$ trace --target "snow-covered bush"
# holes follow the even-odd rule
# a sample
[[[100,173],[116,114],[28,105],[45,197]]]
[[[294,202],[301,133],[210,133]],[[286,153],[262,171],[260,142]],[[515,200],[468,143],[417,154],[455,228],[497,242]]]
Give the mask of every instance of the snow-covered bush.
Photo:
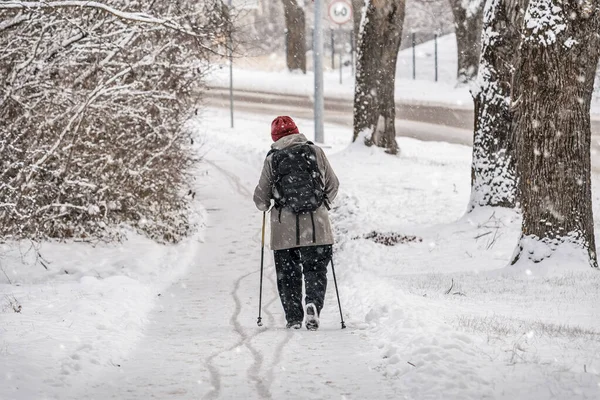
[[[101,2],[68,1],[33,2],[7,1],[0,3],[0,213],[0,238],[112,238],[117,224],[126,223],[158,240],[177,241],[188,232],[186,174],[193,159],[189,146],[191,140],[183,127],[198,100],[203,88],[202,77],[207,68],[210,55],[222,49],[230,25],[226,9],[220,0],[173,0],[166,2],[134,0],[109,0]]]

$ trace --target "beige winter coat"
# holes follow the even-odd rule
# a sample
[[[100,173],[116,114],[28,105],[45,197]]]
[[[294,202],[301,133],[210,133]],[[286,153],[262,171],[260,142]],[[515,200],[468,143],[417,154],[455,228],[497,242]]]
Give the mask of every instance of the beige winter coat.
[[[323,245],[333,244],[334,241],[327,208],[323,205],[313,213],[315,228],[315,242],[313,242],[313,231],[310,213],[300,214],[299,219],[300,245],[297,244],[296,215],[291,210],[281,209],[281,215],[278,209],[273,208],[271,212],[271,250],[280,250],[302,246]],[[266,211],[271,207],[272,191],[272,155],[269,155],[265,160],[261,176],[254,193],[254,202],[259,210]],[[335,198],[338,192],[339,182],[330,165],[322,149],[316,145],[312,145],[316,155],[318,164],[325,187],[325,191],[330,204]],[[279,150],[299,144],[303,144],[308,141],[303,134],[293,134],[280,139],[272,145],[273,149]]]

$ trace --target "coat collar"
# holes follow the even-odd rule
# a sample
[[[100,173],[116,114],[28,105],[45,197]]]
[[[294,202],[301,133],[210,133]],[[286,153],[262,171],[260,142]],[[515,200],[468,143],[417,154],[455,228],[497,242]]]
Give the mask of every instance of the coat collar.
[[[277,150],[286,149],[284,148],[290,147],[294,145],[308,143],[308,139],[303,134],[299,133],[300,134],[294,134],[283,137],[271,145],[272,149]]]

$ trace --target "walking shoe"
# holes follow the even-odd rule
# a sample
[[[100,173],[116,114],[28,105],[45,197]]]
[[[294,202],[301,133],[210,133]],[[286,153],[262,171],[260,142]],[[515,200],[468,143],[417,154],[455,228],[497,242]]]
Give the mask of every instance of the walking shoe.
[[[319,318],[316,307],[313,303],[310,303],[306,305],[306,328],[309,330],[317,330],[319,327]]]
[[[289,322],[286,324],[286,328],[289,329],[293,328],[294,329],[300,329],[302,326],[302,322]]]

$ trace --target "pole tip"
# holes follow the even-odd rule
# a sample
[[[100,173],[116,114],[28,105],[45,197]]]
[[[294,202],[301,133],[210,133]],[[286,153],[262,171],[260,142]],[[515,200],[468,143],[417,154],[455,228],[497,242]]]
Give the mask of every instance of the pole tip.
[[[342,328],[341,326],[341,329],[346,329],[346,326],[344,321],[342,321],[341,324]]]
[[[259,327],[263,326],[261,317],[258,317],[257,324]]]

